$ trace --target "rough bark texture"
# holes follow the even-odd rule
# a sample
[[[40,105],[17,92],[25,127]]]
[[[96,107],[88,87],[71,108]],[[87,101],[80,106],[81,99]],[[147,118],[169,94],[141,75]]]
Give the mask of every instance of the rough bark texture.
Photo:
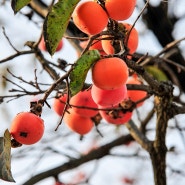
[[[157,116],[156,129],[156,134],[155,139],[151,148],[150,151],[149,151],[152,163],[154,175],[154,179],[155,185],[166,185],[166,155],[167,151],[166,142],[166,132],[171,113],[171,104],[173,88],[171,85],[164,84],[165,87],[169,89],[167,94],[161,97],[155,97],[155,107]]]

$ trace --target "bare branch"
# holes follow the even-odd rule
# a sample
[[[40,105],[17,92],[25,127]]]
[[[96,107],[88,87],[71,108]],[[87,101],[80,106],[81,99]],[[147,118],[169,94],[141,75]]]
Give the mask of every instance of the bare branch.
[[[129,135],[125,135],[127,136],[122,136],[113,141],[98,148],[93,150],[89,153],[77,159],[71,160],[57,167],[46,171],[36,175],[31,178],[27,181],[22,184],[25,185],[31,185],[36,183],[42,180],[51,176],[57,176],[58,174],[68,170],[70,170],[79,166],[87,162],[100,159],[107,155],[109,155],[110,150],[114,147],[127,143],[132,140],[132,137]]]

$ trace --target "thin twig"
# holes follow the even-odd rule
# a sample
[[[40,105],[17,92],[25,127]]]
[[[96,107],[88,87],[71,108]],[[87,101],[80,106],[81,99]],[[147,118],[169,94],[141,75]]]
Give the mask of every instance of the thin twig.
[[[8,42],[13,49],[18,53],[20,52],[15,48],[7,35],[4,27],[2,27],[3,31],[3,33]]]
[[[144,11],[147,7],[149,3],[150,0],[147,0],[143,8],[136,19],[132,25],[131,29],[128,31],[125,43],[126,43],[126,47],[128,44],[129,36],[132,30],[135,26],[135,25],[139,19],[142,15]]]
[[[4,63],[13,59],[19,56],[30,54],[36,53],[35,52],[32,48],[31,50],[25,51],[20,51],[4,59],[0,60],[0,64],[3,63]]]

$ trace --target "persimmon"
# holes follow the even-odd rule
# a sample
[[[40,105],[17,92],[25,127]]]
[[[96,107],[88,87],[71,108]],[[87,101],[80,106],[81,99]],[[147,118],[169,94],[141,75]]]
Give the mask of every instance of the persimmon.
[[[138,90],[127,90],[127,97],[134,102],[136,102],[146,97],[147,96],[147,92],[146,91]],[[141,81],[137,78],[139,77],[130,77],[129,79],[128,77],[127,84],[135,84],[140,85],[141,83]],[[138,103],[137,106],[138,107],[142,106],[144,102],[145,101]]]
[[[128,111],[126,112],[122,112],[124,111],[117,109],[116,111],[116,108],[119,108],[119,105],[115,105],[117,106],[112,106],[113,109],[111,110],[106,110],[108,111],[102,110],[99,111],[99,112],[103,119],[105,119],[108,123],[117,124],[124,124],[128,122],[131,118],[132,116],[132,112]],[[111,108],[109,107],[101,106],[98,108]]]
[[[119,25],[120,29],[124,31],[125,36],[122,42],[123,42],[123,44],[128,50],[129,48],[129,53],[132,54],[136,51],[137,47],[138,47],[139,37],[137,30],[134,27],[132,28],[132,25],[127,23],[119,23]],[[120,46],[120,42],[119,40],[109,39],[107,38],[111,36],[109,36],[105,35],[101,37],[104,38],[101,42],[102,42],[102,47],[105,53],[112,55],[118,52],[120,52],[121,47]],[[132,29],[130,32],[131,27]],[[115,48],[117,47],[118,49]],[[116,51],[117,50],[119,51]]]
[[[105,3],[105,7],[108,13],[109,17],[115,20],[119,21],[128,19],[132,14],[136,5],[136,0],[106,0]]]
[[[46,46],[44,39],[44,37],[42,37],[40,43],[39,44],[39,48],[43,51],[47,51]],[[63,47],[63,43],[64,45],[63,40],[64,39],[60,40],[60,41],[56,49],[56,52],[60,51]]]
[[[131,24],[125,23],[119,23],[121,24],[125,27],[126,31],[126,36],[124,42],[127,48],[129,49],[129,53],[132,54],[136,51],[138,46],[139,40],[139,35],[137,31],[133,26],[133,29]],[[131,31],[131,27],[132,29]]]
[[[97,49],[100,53],[102,55],[106,55],[106,54],[103,49],[102,47],[102,43],[101,40],[94,40],[89,48],[89,50]],[[88,41],[82,41],[81,40],[80,45],[83,49],[85,49],[88,43]]]
[[[71,105],[74,112],[82,116],[87,117],[91,117],[95,116],[98,112],[98,110],[93,110],[89,108],[93,108],[97,109],[98,107],[98,106],[94,101],[92,98],[91,93],[91,89],[89,89],[87,90],[81,91],[75,95],[70,99],[70,105]],[[74,106],[76,107],[73,107]],[[85,108],[86,107],[88,108]]]
[[[86,1],[78,4],[73,13],[72,16],[74,23],[81,31],[87,34],[92,35],[100,33],[107,25],[108,21],[108,17],[106,13],[101,6],[97,3],[93,1]]]
[[[73,108],[69,108],[68,110],[69,111],[64,114],[64,120],[65,124],[69,127],[68,128],[77,133],[81,135],[82,135],[86,134],[90,132],[94,125],[92,121],[89,117],[85,117],[78,114],[71,109]]]
[[[18,142],[22,144],[30,145],[35,143],[39,141],[42,137],[44,132],[44,121],[39,117],[33,113],[29,112],[22,112],[18,114],[17,114],[11,123],[10,132],[13,138]]]
[[[128,68],[124,60],[121,59],[116,57],[113,57],[109,58],[104,58],[97,61],[94,65],[92,69],[92,79],[94,84],[99,88],[106,90],[111,90],[119,88],[125,84],[127,80],[128,76]]]
[[[111,90],[107,90],[101,89],[97,87],[93,84],[92,87],[91,92],[93,100],[99,105],[104,106],[111,106],[115,105],[119,103],[126,98],[127,94],[127,89],[125,84],[119,88]]]
[[[53,108],[56,113],[60,116],[62,116],[65,106],[65,104],[67,100],[67,94],[64,94],[62,95],[58,98],[56,98],[54,99]]]

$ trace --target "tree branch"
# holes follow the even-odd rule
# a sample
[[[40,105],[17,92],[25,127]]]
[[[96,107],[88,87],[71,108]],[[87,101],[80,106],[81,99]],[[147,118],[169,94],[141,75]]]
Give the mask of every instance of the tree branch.
[[[112,148],[120,145],[125,144],[133,140],[133,139],[130,134],[125,136],[122,136],[109,143],[99,147],[98,149],[95,149],[90,152],[87,154],[77,159],[70,160],[70,161],[63,164],[57,167],[43,172],[34,176],[27,181],[22,184],[25,185],[32,185],[46,178],[53,176],[57,176],[58,174],[63,172],[69,170],[73,169],[83,164],[93,160],[97,160],[109,155],[109,153]]]

